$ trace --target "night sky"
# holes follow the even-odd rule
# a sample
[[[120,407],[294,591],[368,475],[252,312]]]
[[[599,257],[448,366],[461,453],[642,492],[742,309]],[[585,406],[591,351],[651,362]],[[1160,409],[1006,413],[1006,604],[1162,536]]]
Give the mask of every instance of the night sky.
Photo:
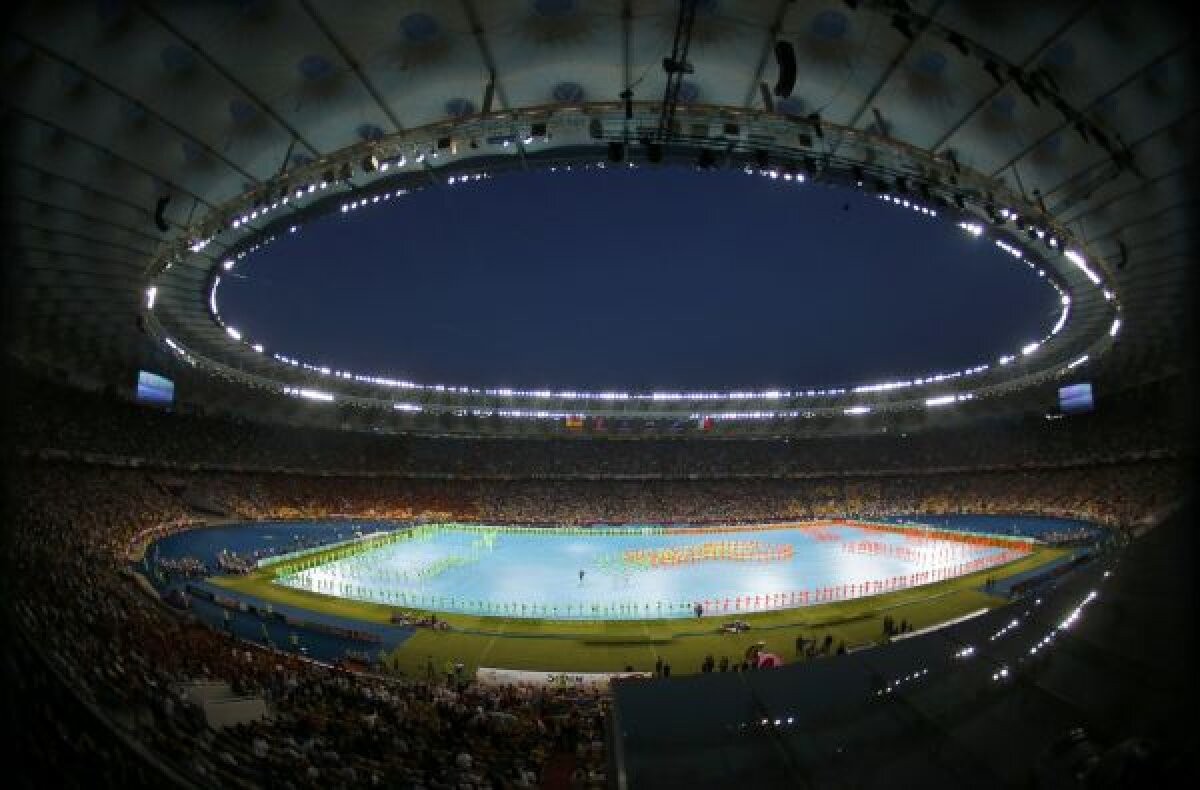
[[[1027,267],[954,226],[856,191],[745,175],[739,170],[702,173],[676,168],[509,174],[463,186],[438,187],[315,222],[246,259],[222,283],[218,298],[224,319],[270,351],[337,368],[435,383],[480,386],[645,390],[815,387],[863,384],[991,362],[1044,335],[1057,319],[1057,295]]]

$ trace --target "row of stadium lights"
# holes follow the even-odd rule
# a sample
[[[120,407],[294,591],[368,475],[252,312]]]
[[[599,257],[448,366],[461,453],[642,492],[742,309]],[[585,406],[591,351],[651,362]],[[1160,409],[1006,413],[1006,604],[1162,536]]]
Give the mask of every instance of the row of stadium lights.
[[[1028,649],[1028,656],[1034,656],[1052,646],[1054,639],[1077,623],[1081,618],[1085,608],[1099,596],[1098,591],[1092,589],[1080,602],[1058,625],[1052,628],[1039,640]],[[1020,618],[1015,618],[988,638],[992,642],[997,641],[1020,627]],[[1012,674],[1008,666],[1002,665],[992,676],[992,680],[998,682],[1006,679]],[[967,646],[955,654],[955,658],[967,658],[975,653],[974,646]],[[1107,580],[1111,575],[1111,570],[1105,570],[1103,576]],[[1041,605],[1041,599],[1037,598],[1035,605]]]
[[[354,176],[351,163],[343,162],[338,166],[329,166],[318,181],[300,183],[293,190],[287,182],[269,187],[269,194],[278,194],[277,198],[268,204],[269,196],[265,198],[261,196],[254,201],[253,207],[230,219],[224,225],[235,230],[266,217],[274,211],[317,194],[348,180]],[[391,167],[402,168],[409,164],[422,164],[428,159],[439,159],[438,147],[431,145],[411,145],[407,154],[398,154],[382,160],[370,153],[361,160],[361,168],[364,174],[388,171]],[[205,238],[195,239],[188,242],[188,249],[195,254],[208,246],[215,237],[216,233]],[[528,132],[523,135],[522,142],[527,145],[549,137],[543,133]],[[494,144],[504,148],[509,148],[519,135],[515,133]],[[451,143],[451,153],[456,153],[456,145]]]
[[[1093,589],[1080,603],[1058,626],[1052,629],[1039,641],[1029,648],[1028,655],[1032,656],[1052,646],[1055,637],[1079,621],[1085,607],[1098,597],[1098,592]],[[884,688],[875,690],[875,697],[882,697],[896,691],[903,685],[912,683],[927,676],[929,672],[928,668],[923,667],[888,683]],[[1005,664],[1001,664],[991,676],[992,682],[1002,682],[1011,677],[1014,672]],[[960,649],[953,654],[954,659],[965,660],[971,658],[977,652],[974,646],[969,645]],[[1014,620],[991,637],[993,641],[1019,626],[1019,620]],[[761,727],[782,726],[785,720],[763,718],[758,722]],[[789,725],[794,724],[794,717],[788,717],[785,722]],[[1105,571],[1105,578],[1110,575],[1110,571]],[[742,724],[740,728],[744,729],[746,725]]]
[[[261,205],[232,219],[228,225],[233,229],[237,229],[261,218],[265,218],[269,213],[287,205],[293,200],[298,201],[334,186],[341,182],[348,181],[353,175],[350,163],[344,162],[336,172],[332,166],[324,172],[320,182],[301,184],[293,191],[285,185],[281,191],[280,197],[269,205]],[[405,166],[409,163],[408,155],[399,155],[382,160],[372,154],[364,157],[361,165],[363,172],[368,174],[376,171],[385,172],[394,166],[398,169]],[[439,155],[436,149],[424,150],[415,146],[411,152],[414,164],[421,164],[428,158],[437,159]],[[192,245],[192,251],[197,252],[199,243]],[[211,238],[201,243],[206,245]]]
[[[1098,597],[1098,592],[1093,590],[1054,628],[1028,650],[1028,656],[1034,656],[1052,646],[1056,636],[1069,629],[1079,621],[1086,606]],[[883,698],[929,676],[929,667],[922,667],[907,674],[890,681],[884,687],[875,689],[874,698]],[[757,729],[778,728],[795,725],[796,721],[794,716],[776,718],[766,717],[750,722],[744,722],[737,725],[737,731],[745,731],[749,728]],[[1004,682],[1014,675],[1014,671],[1006,664],[1001,663],[992,674],[991,680],[997,683]],[[973,645],[966,645],[952,654],[954,659],[964,661],[976,656],[977,650]],[[992,642],[1019,627],[1019,620],[1015,619],[991,637]],[[1111,576],[1111,571],[1104,571],[1104,578]],[[1041,604],[1041,598],[1036,603]]]
[[[407,154],[398,154],[381,160],[374,154],[369,154],[361,160],[361,171],[368,175],[377,171],[383,174],[393,167],[400,169],[410,164],[419,165],[439,158],[440,153],[437,147],[431,145],[425,146],[413,145]],[[348,181],[353,175],[351,164],[345,161],[337,172],[332,168],[327,169],[318,183],[302,185],[295,190],[294,197],[298,200],[335,185],[340,181]],[[289,200],[288,190],[284,188],[282,197],[271,205],[255,209],[236,218],[229,224],[235,229],[260,217],[265,217],[269,212],[287,204]],[[491,177],[485,173],[476,173],[469,176],[450,177],[446,182],[451,185],[463,182],[470,178],[477,180]],[[547,137],[543,134],[527,133],[521,138],[524,144],[529,145]],[[370,202],[386,201],[392,195],[398,196],[406,193],[406,189],[374,196]],[[496,144],[504,148],[510,147],[518,135],[512,134]],[[451,153],[457,153],[457,146],[451,141]],[[366,199],[356,202],[355,208],[366,203]],[[343,205],[343,213],[350,209]]]
[[[507,397],[553,398],[618,401],[631,400],[670,401],[699,400],[772,400],[781,398],[833,396],[845,394],[847,388],[826,388],[790,391],[771,390],[758,392],[701,393],[633,393],[495,389],[418,384],[414,382],[340,371],[273,354],[277,360],[315,372],[363,383],[439,393],[478,394]],[[883,392],[974,375],[990,369],[987,363],[962,370],[906,380],[853,387],[853,393]],[[1032,354],[1065,326],[1071,299],[1052,278],[1046,280],[1059,294],[1063,309],[1050,334],[1021,348],[1022,357]],[[552,419],[579,416],[570,413],[517,409],[483,410],[469,410],[480,417],[492,415]],[[722,412],[706,416],[726,420],[811,416],[811,412],[793,411]],[[221,279],[215,276],[209,303],[214,317],[234,340],[244,343],[258,353],[264,353],[263,345],[242,340],[241,332],[224,324],[217,307],[216,291]],[[786,170],[744,167],[743,173],[800,184],[806,180],[803,174]],[[405,188],[342,204],[341,213],[408,194]],[[232,220],[235,229],[289,203],[287,193],[280,200]],[[936,210],[904,198],[883,193],[880,199],[931,217],[937,217]],[[1063,254],[1097,286],[1103,284],[1078,250],[1065,250]],[[402,167],[409,161],[405,155],[381,162],[372,156],[364,160],[363,171],[386,170],[393,164]],[[328,188],[333,181],[332,169],[320,183],[299,187],[294,194],[297,199]],[[974,398],[972,393],[927,398],[926,406],[939,406]],[[227,272],[242,258],[274,240],[271,236],[222,263]],[[447,185],[464,184],[492,177],[486,173],[469,173],[447,178]],[[1050,248],[1059,249],[1060,243],[1042,229],[1030,226],[1029,233],[1047,241]],[[960,222],[958,226],[974,237],[982,236],[985,230],[979,222]],[[1024,259],[1021,249],[998,238],[994,243],[1015,258]],[[871,406],[854,406],[842,410],[846,416],[871,414]],[[1023,227],[1017,214],[1002,207],[998,215]],[[147,309],[153,310],[158,290],[153,286],[147,289]],[[1089,360],[1086,353],[1062,370],[1070,371]],[[396,403],[393,407],[407,411],[420,411],[419,405]],[[1121,325],[1118,317],[1111,326],[1109,336],[1115,337]],[[201,250],[212,238],[192,244],[193,253]],[[1013,362],[1015,355],[1003,355],[998,362],[1003,366]],[[1044,279],[1045,272],[1029,261],[1024,261]],[[424,162],[426,153],[416,152],[414,162]],[[1104,298],[1110,302],[1115,296],[1104,287]],[[328,393],[320,392],[316,400],[329,401]],[[343,178],[349,178],[349,165],[343,165]],[[536,138],[527,135],[522,142],[533,143]],[[606,163],[597,161],[596,167],[603,169]],[[299,226],[291,226],[290,231],[295,234]],[[428,153],[436,159],[437,150]]]
[[[1069,312],[1071,301],[1069,297],[1056,282],[1047,278],[1047,282],[1058,292],[1063,309],[1058,320],[1050,332],[1039,341],[1028,344],[1022,348],[1022,355],[1027,356],[1037,351],[1043,343],[1059,333],[1065,325]],[[1099,288],[1105,301],[1110,302],[1115,299],[1114,293],[1103,285],[1103,281],[1090,266],[1082,253],[1073,249],[1063,250],[1064,257],[1083,273],[1091,283]],[[1024,260],[1024,254],[1019,248],[1001,239],[994,240],[997,246],[1019,260]],[[979,237],[985,232],[983,226],[976,222],[959,222],[959,227],[972,236]],[[1066,372],[1072,370],[1088,361],[1089,355],[1085,354],[1067,365],[1061,372]],[[1110,326],[1109,336],[1115,338],[1121,327],[1121,319],[1117,315]],[[1028,231],[1042,240],[1047,238],[1044,229],[1029,226]],[[1003,208],[999,215],[1007,219],[1018,220],[1018,215]],[[1045,272],[1030,261],[1026,260],[1026,264],[1037,272],[1040,277],[1046,278]],[[1016,358],[1011,355],[1004,355],[999,360],[999,364],[1007,365]],[[1049,247],[1057,249],[1060,245],[1055,237],[1049,236],[1047,242]]]
[[[535,419],[555,419],[582,418],[586,416],[575,412],[525,409],[489,408],[450,410],[455,416],[520,418]],[[808,410],[779,410],[774,411],[722,412],[709,414],[695,413],[688,415],[688,419],[702,422],[707,419],[731,421],[810,417],[815,416],[815,412]],[[336,394],[321,390],[284,387],[283,394],[291,396],[326,402],[333,402],[337,400]],[[969,392],[932,397],[925,400],[926,407],[936,407],[973,400],[975,395]],[[421,405],[409,402],[392,402],[393,410],[415,413],[425,411]],[[847,416],[860,416],[872,413],[872,407],[860,405],[843,409],[842,413]],[[324,373],[327,369],[306,365],[281,355],[275,355],[280,361],[297,366],[303,366],[315,372]]]

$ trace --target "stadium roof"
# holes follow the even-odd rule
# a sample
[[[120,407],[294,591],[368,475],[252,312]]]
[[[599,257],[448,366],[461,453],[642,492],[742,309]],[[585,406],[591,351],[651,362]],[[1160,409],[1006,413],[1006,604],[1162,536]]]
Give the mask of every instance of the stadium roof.
[[[391,3],[351,4],[320,0],[157,4],[106,0],[31,4],[13,13],[0,57],[4,73],[6,210],[12,292],[9,345],[19,353],[128,386],[129,371],[161,356],[161,348],[142,328],[147,266],[203,216],[291,171],[344,150],[452,119],[501,118],[515,110],[609,104],[618,111],[627,86],[638,103],[661,101],[680,6],[672,0],[400,0]],[[679,88],[680,108],[725,108],[821,121],[925,152],[1004,182],[1012,192],[1037,201],[1115,275],[1122,303],[1121,338],[1092,374],[1126,382],[1154,378],[1188,359],[1184,341],[1194,247],[1192,173],[1197,129],[1193,27],[1162,3],[915,3],[700,0],[687,59],[694,68]],[[793,43],[799,74],[789,99],[771,96],[779,71],[773,50],[780,39]],[[228,242],[218,238],[203,252],[216,266]],[[156,205],[166,196],[165,232],[155,222]]]

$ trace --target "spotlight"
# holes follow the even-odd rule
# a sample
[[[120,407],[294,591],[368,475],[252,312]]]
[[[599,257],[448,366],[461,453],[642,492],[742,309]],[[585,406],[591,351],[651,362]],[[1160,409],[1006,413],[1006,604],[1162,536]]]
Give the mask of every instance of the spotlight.
[[[682,73],[689,74],[694,73],[694,66],[689,62],[680,60],[676,60],[670,57],[665,57],[662,61],[662,67],[667,74]]]
[[[171,228],[165,218],[165,213],[166,207],[171,198],[170,194],[159,198],[156,204],[154,219],[156,225],[161,232],[166,232]]]
[[[1041,189],[1035,188],[1031,191],[1037,202],[1043,216],[1048,213],[1040,190]]]
[[[374,154],[370,154],[362,160],[361,167],[364,173],[370,173],[376,171],[379,167],[379,160]]]
[[[797,69],[794,48],[792,44],[785,40],[778,40],[775,46],[775,51],[779,72],[778,79],[774,89],[774,95],[785,98],[790,96],[794,87]],[[764,98],[770,99],[770,94],[765,94]]]
[[[491,113],[494,98],[495,88],[495,74],[494,69],[490,71],[489,80],[485,86],[481,113],[486,115]]]
[[[807,119],[812,126],[818,138],[823,139],[822,119],[818,112],[813,112],[807,116]]]

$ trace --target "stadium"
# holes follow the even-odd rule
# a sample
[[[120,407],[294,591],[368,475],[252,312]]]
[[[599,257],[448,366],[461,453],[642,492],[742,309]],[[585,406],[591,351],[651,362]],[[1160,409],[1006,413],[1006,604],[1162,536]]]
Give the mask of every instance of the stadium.
[[[1195,47],[1192,22],[1166,4],[739,0],[399,0],[385,5],[273,0],[188,4],[106,1],[17,4],[4,31],[5,393],[5,681],[14,786],[546,788],[909,787],[1175,787],[1195,775],[1194,692],[1193,382]]]

